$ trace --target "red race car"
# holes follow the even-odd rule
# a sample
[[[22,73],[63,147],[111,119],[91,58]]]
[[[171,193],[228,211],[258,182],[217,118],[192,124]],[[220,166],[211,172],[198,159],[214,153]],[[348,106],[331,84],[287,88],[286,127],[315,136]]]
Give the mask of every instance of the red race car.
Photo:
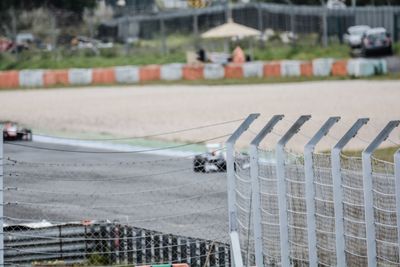
[[[31,129],[21,128],[17,123],[8,121],[6,122],[0,122],[0,124],[3,124],[3,140],[6,141],[18,141],[16,140],[31,141],[32,139],[32,133]]]

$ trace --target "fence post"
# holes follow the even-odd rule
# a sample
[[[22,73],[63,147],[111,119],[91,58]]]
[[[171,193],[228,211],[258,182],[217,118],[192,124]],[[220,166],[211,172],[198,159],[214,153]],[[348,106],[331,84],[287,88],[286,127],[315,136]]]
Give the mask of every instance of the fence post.
[[[353,125],[337,143],[332,150],[331,156],[333,191],[334,206],[335,222],[335,230],[336,250],[337,266],[346,266],[345,252],[345,248],[343,214],[343,196],[341,184],[342,183],[341,172],[341,162],[340,155],[342,150],[349,141],[357,135],[359,129],[366,124],[370,120],[367,118],[361,118],[356,121]]]
[[[4,172],[3,168],[4,164],[4,155],[3,146],[4,148],[3,139],[3,126],[4,125],[0,124],[0,266],[5,266],[4,257],[4,228],[3,230],[4,224],[4,194],[3,196],[4,190],[3,180],[4,178]]]
[[[399,256],[400,254],[400,207],[400,149],[395,153],[394,157],[395,169],[395,185],[396,205],[396,214],[397,224],[398,244]]]
[[[303,124],[312,117],[309,115],[304,115],[299,117],[293,125],[289,129],[279,141],[276,147],[276,172],[277,178],[278,196],[279,216],[280,238],[281,260],[281,266],[284,267],[290,266],[290,261],[289,256],[290,246],[288,236],[288,227],[287,204],[286,197],[287,189],[286,191],[285,166],[285,156],[284,152],[285,146],[290,139],[298,132]]]
[[[379,146],[383,141],[387,139],[392,130],[399,125],[400,121],[390,121],[385,127],[378,135],[362,153],[363,184],[364,198],[364,208],[366,228],[367,254],[368,262],[368,266],[376,266],[377,264],[376,255],[377,257],[376,248],[376,241],[374,217],[373,196],[372,166],[372,162],[371,158],[372,154]]]
[[[317,245],[316,234],[315,204],[314,170],[313,153],[316,145],[323,137],[327,135],[332,126],[340,120],[340,117],[330,117],[317,132],[306,145],[304,151],[305,182],[306,196],[307,218],[308,247],[309,255],[309,267],[317,267],[318,265]]]
[[[256,265],[261,267],[264,266],[263,259],[262,228],[261,208],[260,206],[261,202],[258,175],[259,175],[258,162],[258,147],[261,141],[271,132],[273,128],[285,115],[274,115],[271,119],[252,141],[250,147],[250,172],[252,184],[252,194],[251,198],[252,204],[253,218],[254,238]]]
[[[226,146],[227,154],[226,158],[227,166],[227,179],[228,201],[229,223],[229,230],[231,238],[232,247],[231,248],[231,257],[235,260],[230,264],[233,266],[243,266],[243,263],[241,255],[240,245],[235,243],[240,240],[237,234],[236,215],[236,208],[235,204],[236,202],[235,189],[236,185],[235,181],[234,158],[234,148],[235,144],[238,139],[248,128],[253,121],[258,118],[260,114],[254,113],[248,116],[229,138],[226,142]]]

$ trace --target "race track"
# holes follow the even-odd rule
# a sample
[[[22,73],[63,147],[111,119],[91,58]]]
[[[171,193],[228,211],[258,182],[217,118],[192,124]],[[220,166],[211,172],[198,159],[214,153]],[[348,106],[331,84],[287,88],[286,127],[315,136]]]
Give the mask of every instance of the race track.
[[[8,223],[22,223],[46,220],[54,223],[87,220],[102,220],[117,221],[148,229],[216,240],[225,240],[227,235],[227,209],[225,173],[193,173],[192,157],[171,157],[126,153],[109,154],[95,153],[88,154],[41,150],[5,144],[5,171],[4,182],[6,190],[5,195],[5,214]],[[85,148],[29,142],[25,143],[13,143],[39,146],[43,148],[81,150]],[[99,149],[90,151],[101,152]]]

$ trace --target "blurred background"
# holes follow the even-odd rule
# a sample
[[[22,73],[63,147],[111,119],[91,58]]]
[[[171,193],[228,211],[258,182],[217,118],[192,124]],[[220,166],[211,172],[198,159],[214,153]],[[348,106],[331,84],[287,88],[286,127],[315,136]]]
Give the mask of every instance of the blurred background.
[[[239,0],[235,1],[221,0],[75,0],[52,1],[48,0],[1,0],[0,5],[0,70],[31,68],[45,68],[98,67],[137,64],[158,64],[176,62],[191,62],[199,50],[204,50],[217,53],[230,52],[238,45],[242,47],[251,60],[300,59],[311,59],[319,57],[345,58],[362,54],[353,51],[349,42],[349,27],[356,25],[365,25],[371,27],[382,27],[386,32],[385,37],[392,43],[393,53],[399,53],[400,23],[400,0]],[[231,21],[260,31],[260,35],[250,38],[203,38],[201,34],[215,27]]]

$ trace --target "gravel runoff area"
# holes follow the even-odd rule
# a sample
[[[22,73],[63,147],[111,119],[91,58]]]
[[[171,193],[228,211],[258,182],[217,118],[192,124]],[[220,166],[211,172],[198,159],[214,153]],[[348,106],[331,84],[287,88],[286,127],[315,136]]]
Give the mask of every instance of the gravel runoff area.
[[[287,118],[276,127],[277,135],[282,134],[300,114],[312,114],[313,120],[305,125],[298,141],[293,141],[293,148],[301,149],[307,140],[328,117],[334,115],[342,116],[341,122],[333,129],[329,138],[321,144],[321,149],[328,149],[351,125],[358,117],[371,117],[371,122],[358,135],[362,138],[353,140],[350,146],[360,148],[365,146],[390,119],[400,119],[399,101],[400,97],[400,81],[346,80],[348,81],[330,81],[274,84],[242,85],[232,86],[148,85],[142,86],[73,88],[30,90],[0,91],[0,120],[14,120],[43,131],[72,136],[84,133],[109,134],[116,136],[135,136],[176,130],[241,118],[252,112],[258,112],[262,115],[250,130],[254,133],[240,141],[240,145],[245,146],[270,117],[275,114],[285,114]],[[193,131],[162,136],[157,138],[165,140],[198,141],[226,134],[232,131],[238,124],[230,124],[199,131]],[[397,130],[390,139],[399,141],[399,134]]]

